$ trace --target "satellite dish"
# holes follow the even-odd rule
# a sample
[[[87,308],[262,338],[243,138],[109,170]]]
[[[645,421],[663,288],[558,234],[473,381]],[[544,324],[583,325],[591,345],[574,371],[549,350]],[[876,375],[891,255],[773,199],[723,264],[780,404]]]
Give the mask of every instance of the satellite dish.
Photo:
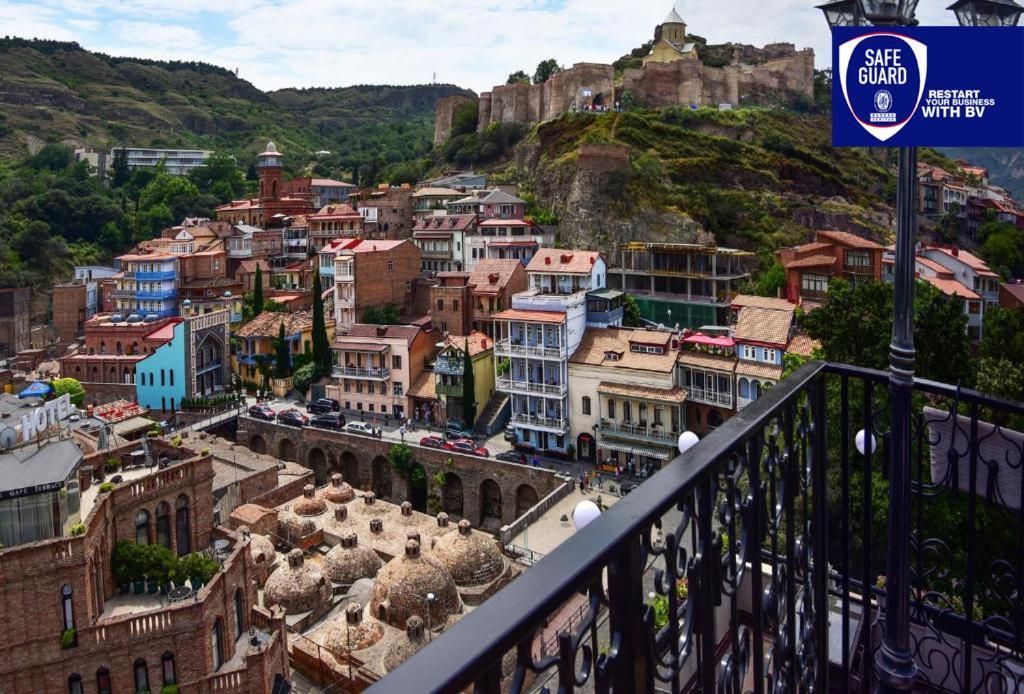
[[[4,427],[0,432],[0,450],[8,450],[14,447],[17,441],[17,433],[15,429],[11,427]]]

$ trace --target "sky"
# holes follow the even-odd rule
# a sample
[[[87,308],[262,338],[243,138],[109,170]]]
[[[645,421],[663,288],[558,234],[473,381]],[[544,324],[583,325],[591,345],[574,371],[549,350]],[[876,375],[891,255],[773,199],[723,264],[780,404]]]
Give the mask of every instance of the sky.
[[[239,76],[265,91],[287,87],[335,87],[356,84],[423,84],[436,81],[483,91],[504,81],[509,73],[521,68],[531,74],[539,61],[552,57],[565,66],[584,61],[609,63],[652,37],[654,28],[671,10],[671,0],[481,0],[464,4],[423,0],[0,0],[0,34],[75,41],[87,49],[120,56],[203,61],[239,71]],[[680,0],[675,6],[690,31],[716,43],[732,42],[756,44],[785,41],[815,49],[817,67],[828,66],[829,29],[813,0]],[[943,9],[950,1],[922,0],[917,13],[922,24],[954,24],[953,14]]]

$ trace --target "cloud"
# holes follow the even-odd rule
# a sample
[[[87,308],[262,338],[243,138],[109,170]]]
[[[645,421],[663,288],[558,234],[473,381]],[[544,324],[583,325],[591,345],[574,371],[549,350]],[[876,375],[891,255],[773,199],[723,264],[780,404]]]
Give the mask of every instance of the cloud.
[[[665,0],[513,0],[452,5],[427,0],[260,0],[244,3],[228,0],[43,0],[36,5],[0,3],[0,31],[20,35],[79,40],[84,46],[112,54],[205,61],[240,71],[240,75],[262,88],[428,83],[434,78],[483,92],[519,68],[531,73],[539,61],[551,57],[568,66],[576,62],[610,62],[651,38],[656,24],[668,13],[671,3]],[[688,31],[716,42],[766,43],[784,41],[815,49],[818,67],[830,62],[830,33],[814,0],[719,0],[701,3],[681,2],[678,11],[688,23]],[[952,15],[933,2],[918,12],[922,24],[952,24]]]

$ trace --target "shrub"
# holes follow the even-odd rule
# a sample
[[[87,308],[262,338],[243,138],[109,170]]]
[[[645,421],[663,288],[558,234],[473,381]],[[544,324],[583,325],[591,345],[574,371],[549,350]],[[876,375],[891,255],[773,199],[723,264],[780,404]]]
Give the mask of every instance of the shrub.
[[[205,447],[201,449],[201,455],[205,456],[210,454],[210,449],[207,447]]]
[[[75,523],[70,528],[70,536],[79,536],[84,534],[86,529],[83,523]]]
[[[105,461],[104,466],[107,472],[116,472],[119,468],[121,464],[120,461],[115,458],[109,458]]]
[[[76,635],[76,629],[72,628],[69,628],[62,631],[60,638],[61,647],[65,649],[72,647],[75,643]]]
[[[112,491],[115,487],[114,483],[110,482],[105,482],[100,485],[99,490],[102,493],[108,492]]]
[[[161,694],[179,694],[179,688],[177,684],[172,684],[170,685],[164,685],[161,690]]]
[[[220,565],[217,561],[206,555],[201,553],[191,553],[180,560],[182,563],[182,568],[188,577],[193,579],[197,579],[207,584],[216,574],[220,569]]]

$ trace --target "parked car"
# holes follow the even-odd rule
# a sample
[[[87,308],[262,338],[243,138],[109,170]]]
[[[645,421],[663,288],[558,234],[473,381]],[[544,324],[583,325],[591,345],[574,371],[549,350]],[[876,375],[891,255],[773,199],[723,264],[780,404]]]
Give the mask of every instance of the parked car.
[[[442,449],[446,447],[446,442],[441,436],[425,436],[419,440],[419,445],[425,447]]]
[[[462,424],[456,423],[450,423],[445,426],[444,433],[445,438],[450,439],[473,438],[474,432],[470,429],[465,428]]]
[[[509,450],[496,454],[495,459],[501,461],[522,464],[527,464],[526,456],[521,452],[514,450]]]
[[[277,421],[282,424],[299,427],[303,427],[309,425],[309,418],[302,414],[296,409],[292,408],[290,409],[283,410],[277,414]]]
[[[327,412],[313,417],[310,422],[311,426],[321,428],[339,430],[343,429],[346,425],[346,419],[343,414],[335,412]]]
[[[249,416],[258,419],[269,421],[274,421],[276,417],[276,412],[268,406],[264,404],[257,404],[248,408],[248,412]]]
[[[325,398],[319,398],[319,399],[307,402],[306,407],[307,412],[315,414],[319,414],[338,411],[340,409],[336,400]]]
[[[447,449],[456,452],[469,455],[473,455],[481,457],[489,457],[489,451],[485,448],[481,446],[477,446],[476,442],[471,439],[465,438],[460,438],[447,444]]]
[[[511,443],[515,441],[515,428],[512,426],[508,426],[504,428],[503,436],[504,440]]]
[[[354,421],[345,425],[344,430],[348,433],[364,435],[369,436],[373,436],[373,428],[368,424],[364,422]]]

